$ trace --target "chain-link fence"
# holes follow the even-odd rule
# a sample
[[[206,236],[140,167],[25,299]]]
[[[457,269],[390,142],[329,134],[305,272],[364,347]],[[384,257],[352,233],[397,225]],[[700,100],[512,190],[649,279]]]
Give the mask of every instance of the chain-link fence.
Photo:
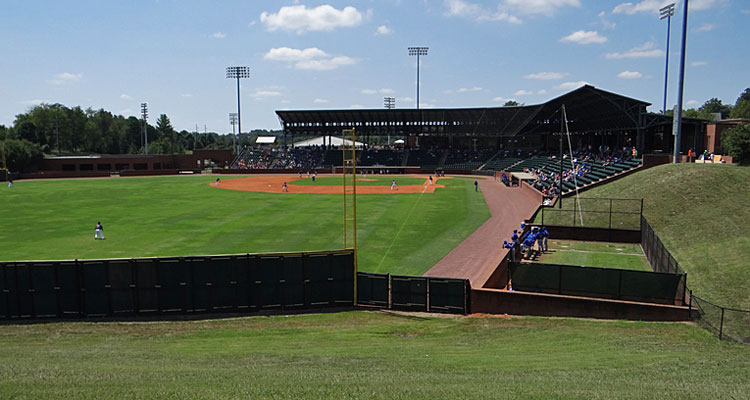
[[[559,200],[560,203],[553,207],[542,207],[540,212],[535,219],[535,223],[545,225],[551,225],[591,227],[614,229],[639,229],[643,206],[643,199],[591,198],[579,198],[572,197]]]
[[[743,310],[724,307],[719,306],[690,293],[694,318],[701,326],[718,335],[721,340],[729,340],[747,344],[750,343],[750,310]]]

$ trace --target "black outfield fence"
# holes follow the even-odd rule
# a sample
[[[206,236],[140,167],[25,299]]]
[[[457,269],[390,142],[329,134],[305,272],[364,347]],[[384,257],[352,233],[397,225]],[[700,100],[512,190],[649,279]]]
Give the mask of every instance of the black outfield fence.
[[[710,331],[716,334],[721,339],[734,341],[742,343],[750,343],[750,310],[743,310],[724,307],[716,305],[690,293],[691,306],[695,320],[701,325]]]
[[[357,277],[358,287],[358,304],[381,307],[398,310],[453,313],[470,314],[470,288],[468,279],[461,279],[407,276],[384,274],[364,273],[360,272]]]
[[[204,313],[220,312],[229,313],[353,306],[354,260],[352,250],[343,251],[163,258],[8,262],[0,263],[0,319],[29,318],[67,318]]]
[[[643,208],[643,199],[588,198],[580,198],[570,197],[562,200],[561,207],[541,207],[541,212],[537,214],[534,223],[542,225],[580,226],[616,229],[639,229]]]
[[[511,283],[513,290],[611,299],[666,304],[684,305],[685,293],[683,294],[685,274],[658,273],[653,272],[565,265],[536,263],[510,263]]]

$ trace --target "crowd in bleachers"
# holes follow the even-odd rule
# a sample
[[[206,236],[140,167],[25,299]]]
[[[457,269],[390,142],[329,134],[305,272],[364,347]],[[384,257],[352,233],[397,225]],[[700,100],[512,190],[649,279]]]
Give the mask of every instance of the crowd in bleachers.
[[[231,167],[237,169],[308,169],[317,168],[320,164],[322,155],[325,149],[317,146],[292,148],[293,147],[282,147],[277,149],[249,148],[244,148]]]

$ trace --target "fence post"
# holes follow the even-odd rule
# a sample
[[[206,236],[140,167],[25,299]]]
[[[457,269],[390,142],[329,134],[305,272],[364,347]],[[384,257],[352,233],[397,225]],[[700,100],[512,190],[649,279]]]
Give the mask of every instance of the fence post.
[[[723,307],[719,307],[721,308],[721,315],[720,326],[719,339],[722,340],[723,330],[724,313],[725,309]]]
[[[683,280],[683,287],[682,296],[681,298],[684,306],[684,301],[687,289],[687,273],[686,271],[683,275],[684,279]],[[693,299],[688,300],[691,302],[692,300]]]
[[[689,312],[688,317],[691,321],[692,319],[692,300],[693,296],[692,294],[692,290],[690,290],[689,293]]]
[[[426,312],[430,312],[430,279],[428,276],[426,279],[426,297],[425,301],[426,305]]]
[[[610,198],[609,201],[609,224],[608,228],[611,229],[612,229],[612,211],[613,203],[612,205],[613,199]]]

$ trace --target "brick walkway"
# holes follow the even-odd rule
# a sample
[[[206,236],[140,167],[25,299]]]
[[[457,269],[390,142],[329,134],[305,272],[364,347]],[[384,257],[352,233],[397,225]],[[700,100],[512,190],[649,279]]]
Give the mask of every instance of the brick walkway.
[[[513,229],[519,229],[522,221],[531,217],[539,204],[540,198],[529,191],[518,188],[507,187],[498,180],[487,179],[479,181],[479,187],[491,213],[491,217],[480,227],[424,274],[426,276],[456,278],[469,278],[472,287],[480,287],[485,283],[507,252],[502,246],[503,240],[509,240]]]

